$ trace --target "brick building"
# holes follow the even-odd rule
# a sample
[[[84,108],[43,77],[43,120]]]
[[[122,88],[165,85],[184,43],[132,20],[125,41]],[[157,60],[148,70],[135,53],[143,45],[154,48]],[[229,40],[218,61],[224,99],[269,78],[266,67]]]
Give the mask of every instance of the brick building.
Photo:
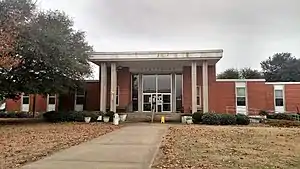
[[[269,83],[262,79],[216,79],[216,65],[223,55],[223,50],[198,50],[196,51],[148,52],[103,52],[91,54],[90,61],[98,65],[100,73],[99,81],[86,81],[83,89],[59,95],[36,96],[35,111],[67,110],[112,111],[141,112],[151,112],[151,111],[168,113],[177,112],[194,112],[201,110],[205,112],[212,111],[222,113],[235,113],[254,114],[259,112],[259,110],[267,110],[277,112],[298,112],[298,104],[300,101],[300,83],[294,82],[279,82]],[[33,111],[33,95],[23,95],[19,101],[7,100],[6,105],[7,111]]]

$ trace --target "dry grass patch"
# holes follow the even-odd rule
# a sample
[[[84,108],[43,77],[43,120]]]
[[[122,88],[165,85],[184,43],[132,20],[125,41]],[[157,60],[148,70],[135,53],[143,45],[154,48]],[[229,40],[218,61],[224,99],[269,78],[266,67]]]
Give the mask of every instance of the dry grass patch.
[[[19,167],[28,162],[35,161],[56,151],[58,151],[97,137],[112,131],[119,128],[118,126],[114,126],[105,124],[101,124],[69,123],[60,123],[56,124],[44,123],[40,123],[38,124],[26,124],[4,125],[0,125],[0,169],[6,169],[15,168]]]
[[[154,164],[154,168],[191,168],[214,169],[276,169],[280,168],[285,169],[300,169],[300,128],[294,128],[248,127],[214,126],[195,126],[174,126],[170,128],[162,143],[161,152],[156,160]]]

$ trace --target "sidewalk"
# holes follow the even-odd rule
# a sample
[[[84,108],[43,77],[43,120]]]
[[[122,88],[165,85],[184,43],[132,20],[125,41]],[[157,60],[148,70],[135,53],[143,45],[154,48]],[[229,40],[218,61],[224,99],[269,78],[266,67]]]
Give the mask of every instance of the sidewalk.
[[[137,125],[128,126],[85,143],[70,148],[62,151],[38,161],[25,166],[21,169],[138,169],[149,168],[155,155],[164,134],[167,129],[167,125],[151,124],[139,124]]]

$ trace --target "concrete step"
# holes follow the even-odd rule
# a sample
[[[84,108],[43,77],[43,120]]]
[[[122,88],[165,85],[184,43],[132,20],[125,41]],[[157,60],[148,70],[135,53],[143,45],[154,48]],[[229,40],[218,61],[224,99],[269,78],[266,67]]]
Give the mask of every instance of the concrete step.
[[[127,113],[127,117],[126,121],[133,122],[150,122],[151,120],[152,114],[153,113],[149,112],[142,113],[136,112],[132,113]],[[155,113],[154,116],[154,121],[156,122],[160,122],[162,116],[164,116],[166,122],[180,122],[181,118],[181,114],[179,113]]]

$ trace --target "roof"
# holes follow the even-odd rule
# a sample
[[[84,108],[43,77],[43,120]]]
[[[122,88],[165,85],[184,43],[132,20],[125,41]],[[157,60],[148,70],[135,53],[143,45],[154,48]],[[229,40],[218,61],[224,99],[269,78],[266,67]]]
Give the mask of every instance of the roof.
[[[128,61],[133,60],[131,61],[152,60],[195,60],[216,59],[218,60],[222,58],[223,54],[223,50],[221,49],[216,49],[214,50],[193,50],[171,51],[138,51],[116,52],[96,52],[90,53],[90,61],[94,62],[97,61]]]

